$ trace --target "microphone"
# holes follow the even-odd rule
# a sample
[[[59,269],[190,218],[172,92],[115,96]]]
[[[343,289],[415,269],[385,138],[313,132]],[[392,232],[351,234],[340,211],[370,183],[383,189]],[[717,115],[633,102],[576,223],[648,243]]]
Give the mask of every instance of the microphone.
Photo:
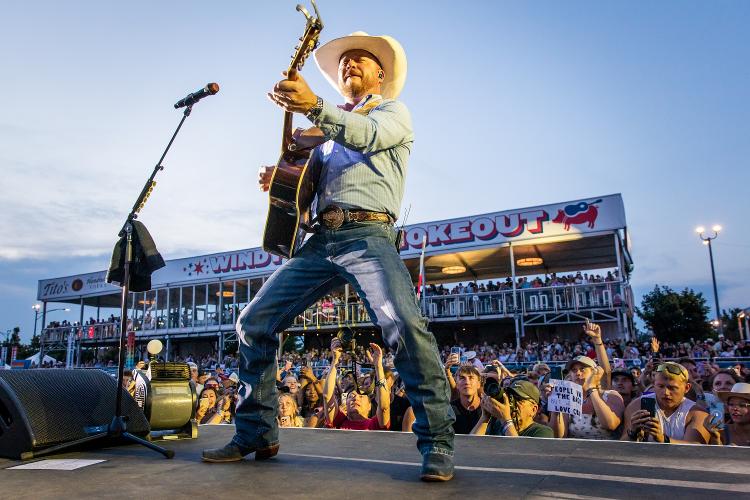
[[[219,85],[216,83],[208,83],[205,87],[193,93],[189,94],[184,98],[178,101],[174,106],[175,110],[186,106],[191,106],[197,102],[205,97],[216,94],[219,90]]]

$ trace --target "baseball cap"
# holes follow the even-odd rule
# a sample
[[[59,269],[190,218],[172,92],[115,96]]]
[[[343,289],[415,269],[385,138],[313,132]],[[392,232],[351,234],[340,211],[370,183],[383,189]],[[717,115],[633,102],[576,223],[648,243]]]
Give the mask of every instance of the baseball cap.
[[[568,361],[566,365],[566,371],[570,370],[573,364],[578,363],[582,364],[587,367],[592,368],[596,368],[597,365],[595,361],[587,356],[579,355]]]
[[[540,394],[538,389],[535,384],[527,380],[523,380],[515,379],[508,388],[508,390],[513,392],[517,399],[524,399],[531,400],[538,404],[540,399]]]
[[[623,376],[628,377],[631,381],[633,385],[636,385],[635,377],[633,375],[629,370],[616,370],[611,373],[611,377],[613,378],[616,376]]]

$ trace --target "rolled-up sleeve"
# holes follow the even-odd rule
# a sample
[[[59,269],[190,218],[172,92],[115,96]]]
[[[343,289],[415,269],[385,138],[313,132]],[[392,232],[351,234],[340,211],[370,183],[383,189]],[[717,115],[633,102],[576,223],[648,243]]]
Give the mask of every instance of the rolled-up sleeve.
[[[397,101],[389,100],[381,104],[365,115],[345,111],[324,100],[322,109],[314,122],[323,132],[326,138],[340,144],[349,149],[363,153],[372,153],[392,148],[413,141],[413,133],[410,114],[405,105]]]

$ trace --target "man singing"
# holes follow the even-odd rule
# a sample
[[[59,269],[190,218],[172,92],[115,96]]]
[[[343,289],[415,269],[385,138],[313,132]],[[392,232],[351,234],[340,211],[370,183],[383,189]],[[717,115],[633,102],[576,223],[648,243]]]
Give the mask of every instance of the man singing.
[[[417,437],[417,445],[423,459],[420,479],[427,481],[447,481],[453,477],[453,413],[449,404],[450,393],[433,335],[426,328],[426,323],[416,302],[412,280],[396,249],[396,232],[393,225],[400,210],[408,159],[414,138],[408,109],[396,100],[406,80],[406,56],[399,42],[388,36],[372,36],[359,32],[329,42],[314,53],[320,71],[346,100],[340,107],[319,98],[296,71],[277,83],[268,97],[286,111],[303,114],[318,127],[328,141],[315,149],[311,157],[311,167],[320,169],[320,181],[317,193],[317,215],[321,225],[298,252],[268,279],[259,292],[241,313],[237,323],[240,346],[241,401],[236,410],[236,435],[226,447],[203,451],[203,460],[211,462],[233,462],[254,451],[256,460],[271,458],[278,452],[277,401],[275,385],[277,334],[287,328],[296,316],[335,287],[349,282],[361,297],[374,323],[381,328],[384,342],[395,353],[394,364],[404,382],[416,419],[412,428]],[[274,167],[262,167],[259,178],[261,189],[267,192]]]

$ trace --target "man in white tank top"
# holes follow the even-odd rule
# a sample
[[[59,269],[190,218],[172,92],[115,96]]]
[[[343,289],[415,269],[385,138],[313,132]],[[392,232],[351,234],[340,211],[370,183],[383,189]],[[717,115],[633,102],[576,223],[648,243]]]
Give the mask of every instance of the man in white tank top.
[[[635,399],[627,407],[624,415],[625,419],[622,440],[649,441],[663,443],[707,444],[709,436],[703,424],[708,414],[693,402],[685,397],[691,387],[687,370],[677,363],[667,362],[657,366],[654,379],[654,392]],[[649,399],[654,401],[655,416],[652,417],[648,408]]]

